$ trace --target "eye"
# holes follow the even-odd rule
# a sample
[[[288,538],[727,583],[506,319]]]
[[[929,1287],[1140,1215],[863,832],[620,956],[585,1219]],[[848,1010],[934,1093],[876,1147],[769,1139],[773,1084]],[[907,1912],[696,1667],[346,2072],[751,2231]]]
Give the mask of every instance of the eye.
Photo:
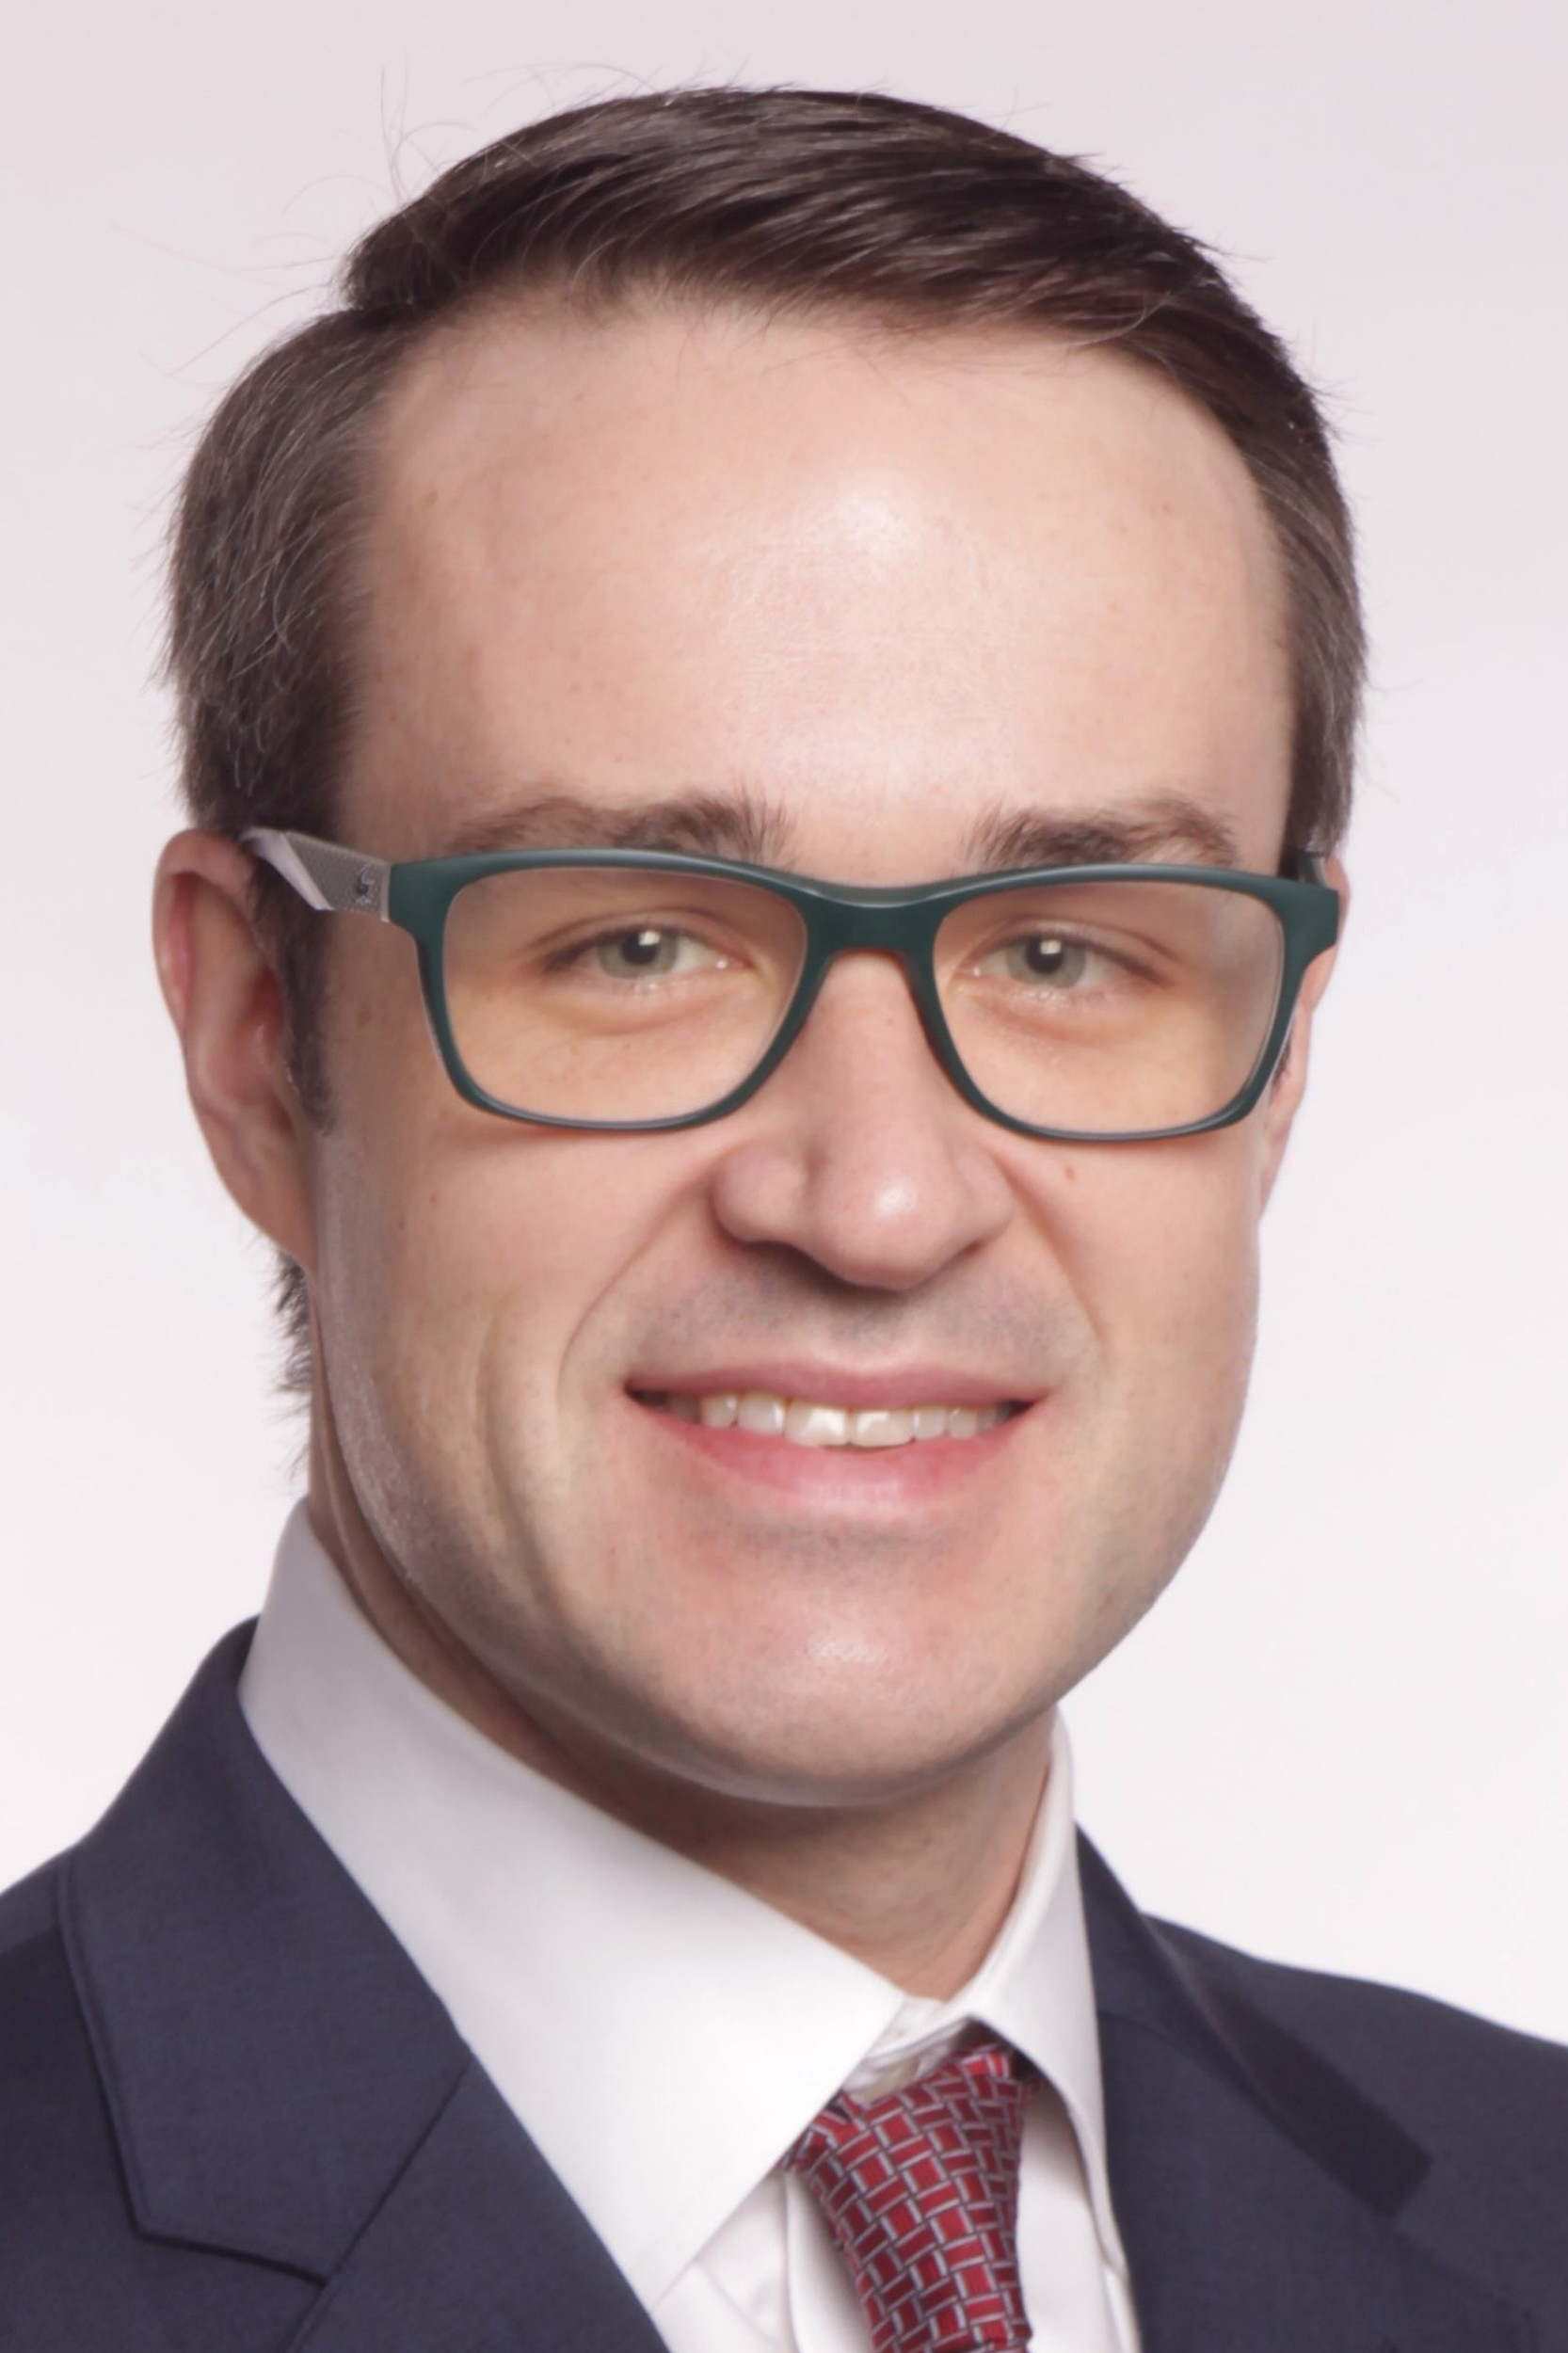
[[[1093,951],[1083,943],[1058,933],[1048,932],[1016,939],[994,952],[988,962],[999,962],[1007,978],[1038,987],[1066,990],[1082,984],[1097,961]]]
[[[615,982],[657,979],[702,968],[723,968],[729,960],[694,935],[672,926],[642,923],[600,936],[578,952],[600,972]]]

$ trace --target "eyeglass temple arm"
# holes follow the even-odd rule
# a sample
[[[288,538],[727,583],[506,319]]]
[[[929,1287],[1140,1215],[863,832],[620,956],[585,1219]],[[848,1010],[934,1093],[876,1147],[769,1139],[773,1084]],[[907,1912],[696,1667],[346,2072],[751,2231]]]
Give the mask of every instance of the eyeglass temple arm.
[[[391,865],[302,833],[258,827],[241,835],[241,845],[273,868],[316,911],[354,911],[387,920]]]

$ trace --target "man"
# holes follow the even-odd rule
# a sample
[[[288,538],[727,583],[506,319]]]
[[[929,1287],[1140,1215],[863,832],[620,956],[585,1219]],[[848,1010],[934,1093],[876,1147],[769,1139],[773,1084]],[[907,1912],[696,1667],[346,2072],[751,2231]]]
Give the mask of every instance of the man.
[[[944,2347],[1465,2353],[1567,2343],[1568,2070],[1559,2054],[1411,1997],[1267,1966],[1143,1918],[1072,1826],[1069,1758],[1054,1706],[1154,1601],[1206,1518],[1240,1417],[1254,1321],[1256,1229],[1298,1108],[1337,929],[1361,645],[1347,521],[1311,394],[1200,249],[1095,174],[970,122],[887,100],[729,90],[625,102],[552,120],[472,158],[362,244],[337,310],[258,361],[211,423],[184,488],[174,556],[172,657],[195,828],[169,844],[157,882],[157,952],[198,1113],[224,1182],[278,1251],[312,1397],[309,1497],[286,1528],[262,1621],[222,1644],[122,1799],[78,1849],[5,1899],[0,2299],[6,2345],[388,2353],[412,2347],[926,2353]]]

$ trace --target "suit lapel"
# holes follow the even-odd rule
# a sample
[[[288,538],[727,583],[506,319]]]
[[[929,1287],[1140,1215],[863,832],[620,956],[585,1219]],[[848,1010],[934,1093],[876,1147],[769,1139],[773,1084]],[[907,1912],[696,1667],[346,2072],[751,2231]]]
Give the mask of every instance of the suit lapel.
[[[68,1953],[116,2130],[135,2219],[145,2234],[260,2258],[309,2276],[325,2277],[379,2203],[456,2087],[468,2055],[440,2003],[261,1758],[238,1708],[235,1686],[249,1635],[244,1628],[216,1650],[136,1774],[67,1865],[60,1906]]]
[[[663,2353],[663,2341],[582,2215],[527,2139],[477,2064],[466,2073],[438,2121],[309,2318],[287,2353],[369,2353],[460,2346],[463,2353]]]
[[[243,1628],[215,1651],[143,1766],[66,1868],[60,1906],[68,1953],[114,2126],[134,2220],[146,2236],[271,2264],[318,2286],[296,2343],[314,2353],[425,2353],[435,2345],[513,2353],[662,2353],[661,2341],[603,2247],[489,2083],[424,1980],[265,1765],[244,1722],[234,1690],[249,1636]]]
[[[1534,2338],[1527,2316],[1436,2260],[1400,2229],[1398,2218],[1429,2169],[1427,2153],[1311,2048],[1210,1983],[1136,1911],[1094,1849],[1082,1841],[1080,1861],[1099,2019],[1112,2198],[1127,2253],[1145,2353],[1524,2353]]]

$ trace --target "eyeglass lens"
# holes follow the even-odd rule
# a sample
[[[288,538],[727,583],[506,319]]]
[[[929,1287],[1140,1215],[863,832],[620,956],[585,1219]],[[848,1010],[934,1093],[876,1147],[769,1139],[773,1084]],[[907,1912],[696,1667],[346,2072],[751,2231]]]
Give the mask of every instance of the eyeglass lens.
[[[806,925],[791,904],[759,885],[654,870],[571,866],[504,871],[466,885],[450,906],[444,948],[448,1012],[458,1053],[475,1084],[511,1109],[568,1121],[637,1123],[680,1117],[708,1109],[746,1080],[767,1051],[790,1008],[807,952]],[[1273,1022],[1283,967],[1283,931],[1271,906],[1242,892],[1151,877],[1110,882],[1060,881],[991,892],[962,903],[942,920],[933,956],[940,1002],[955,1048],[976,1087],[1000,1112],[1028,1125],[1110,1137],[1191,1125],[1223,1111],[1246,1084]]]

